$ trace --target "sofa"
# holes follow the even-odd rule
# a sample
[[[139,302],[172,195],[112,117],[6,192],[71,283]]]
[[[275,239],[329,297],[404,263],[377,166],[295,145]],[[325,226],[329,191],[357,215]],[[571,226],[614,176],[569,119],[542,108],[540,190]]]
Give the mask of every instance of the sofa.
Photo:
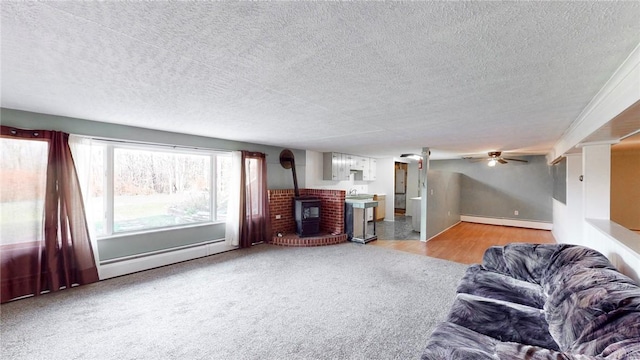
[[[422,354],[422,359],[467,359],[471,360],[494,359],[640,359],[640,286],[630,278],[617,271],[604,255],[586,247],[564,244],[536,244],[515,243],[504,246],[488,248],[481,264],[471,265],[459,283],[455,300],[445,321],[437,325],[432,333]]]

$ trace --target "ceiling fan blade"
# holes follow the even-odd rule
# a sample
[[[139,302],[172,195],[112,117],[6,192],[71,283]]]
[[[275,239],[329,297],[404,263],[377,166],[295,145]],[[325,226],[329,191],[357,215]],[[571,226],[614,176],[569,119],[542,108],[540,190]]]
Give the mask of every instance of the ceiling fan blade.
[[[529,162],[526,160],[511,158],[503,158],[503,159],[511,161],[515,161],[527,163]]]
[[[470,157],[463,157],[463,159],[468,160],[471,162],[478,162],[486,160],[486,158],[482,158],[474,157],[468,156]]]
[[[506,160],[502,158],[498,158],[497,161],[502,164],[506,164],[507,162],[508,161],[504,161]]]

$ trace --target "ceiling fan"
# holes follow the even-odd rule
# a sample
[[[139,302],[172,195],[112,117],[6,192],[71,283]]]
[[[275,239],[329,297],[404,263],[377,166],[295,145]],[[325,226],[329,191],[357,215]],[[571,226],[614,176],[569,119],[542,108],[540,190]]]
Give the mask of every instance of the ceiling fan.
[[[512,158],[506,158],[501,156],[502,152],[500,151],[491,151],[493,152],[488,152],[488,158],[481,158],[481,159],[469,157],[465,157],[465,159],[472,159],[472,161],[480,161],[487,160],[488,162],[488,166],[494,167],[497,163],[503,164],[507,164],[509,161],[513,161],[526,163],[529,161],[525,160]]]

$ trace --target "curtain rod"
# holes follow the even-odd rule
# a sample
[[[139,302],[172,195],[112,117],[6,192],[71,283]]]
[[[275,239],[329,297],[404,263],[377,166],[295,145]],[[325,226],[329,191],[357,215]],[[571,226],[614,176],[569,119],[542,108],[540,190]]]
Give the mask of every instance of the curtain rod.
[[[84,135],[74,134],[72,135],[76,136],[89,139],[98,141],[118,143],[126,144],[141,145],[148,145],[161,147],[165,147],[175,149],[185,149],[194,150],[209,151],[230,152],[237,150],[221,149],[189,146],[161,143],[148,142],[140,141],[129,140],[110,138],[90,136]]]

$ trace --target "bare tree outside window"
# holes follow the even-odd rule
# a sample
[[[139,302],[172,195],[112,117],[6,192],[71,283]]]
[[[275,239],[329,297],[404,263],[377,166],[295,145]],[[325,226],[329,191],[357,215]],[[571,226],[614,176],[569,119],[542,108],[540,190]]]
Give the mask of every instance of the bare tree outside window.
[[[18,139],[0,138],[0,169],[2,169],[0,176],[0,243],[4,245],[42,240],[44,232],[42,226],[43,221],[47,163],[48,145],[47,141],[33,141]]]
[[[210,172],[211,157],[207,155],[186,154],[122,148],[115,148],[114,156],[114,233],[211,221]]]

